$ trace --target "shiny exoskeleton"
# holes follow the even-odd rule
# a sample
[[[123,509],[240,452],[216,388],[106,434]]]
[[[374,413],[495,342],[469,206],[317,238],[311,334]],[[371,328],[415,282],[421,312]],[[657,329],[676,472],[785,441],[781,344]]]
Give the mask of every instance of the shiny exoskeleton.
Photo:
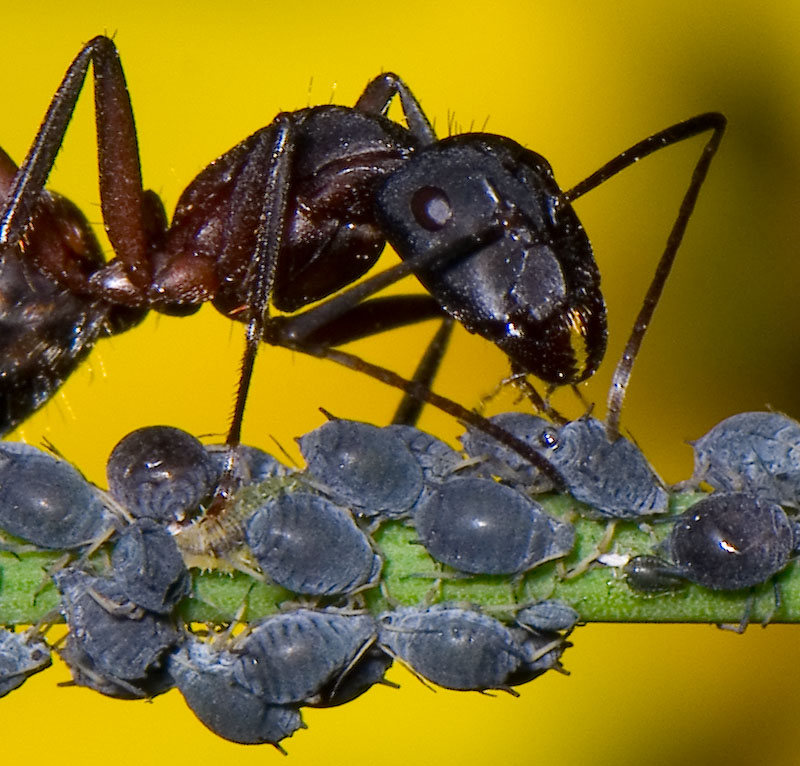
[[[0,349],[0,432],[8,431],[44,402],[78,364],[98,337],[130,327],[150,309],[183,316],[210,300],[222,312],[247,324],[247,345],[228,444],[237,445],[255,355],[261,340],[340,361],[403,388],[402,380],[330,347],[414,321],[448,315],[502,347],[517,371],[534,373],[550,384],[569,384],[591,376],[604,354],[606,338],[605,308],[591,247],[570,203],[627,166],[664,146],[713,129],[679,213],[646,306],[652,312],[725,123],[721,115],[708,113],[671,127],[633,146],[569,191],[561,192],[545,159],[508,139],[479,132],[438,140],[413,94],[395,74],[375,77],[353,107],[319,106],[283,114],[210,164],[183,192],[170,224],[157,194],[143,190],[133,114],[120,62],[112,40],[101,36],[87,43],[70,66],[25,161],[15,175],[9,159],[0,164],[0,248],[4,272],[0,273],[0,322],[15,329]],[[94,72],[101,206],[114,257],[105,263],[83,216],[71,204],[43,190],[91,62]],[[370,269],[388,240],[405,262],[328,299]],[[413,271],[431,294],[364,299]],[[384,117],[395,95],[400,98],[408,127]],[[293,316],[269,317],[270,306],[289,313],[327,297],[320,305]],[[30,312],[46,315],[40,323],[27,323]]]

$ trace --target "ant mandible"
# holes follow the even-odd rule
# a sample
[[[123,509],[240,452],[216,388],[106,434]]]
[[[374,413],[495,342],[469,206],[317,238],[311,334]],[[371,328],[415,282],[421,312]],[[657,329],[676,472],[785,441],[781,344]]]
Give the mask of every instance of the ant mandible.
[[[0,325],[7,328],[0,340],[0,433],[9,431],[49,398],[101,336],[129,329],[151,308],[168,314],[189,315],[208,299],[223,313],[247,324],[246,350],[227,444],[238,445],[246,397],[260,340],[357,366],[352,357],[331,348],[347,341],[428,318],[451,316],[504,349],[516,371],[535,374],[551,385],[575,384],[594,373],[606,349],[606,313],[591,247],[570,203],[619,171],[662,147],[713,130],[696,167],[653,282],[626,354],[633,361],[726,123],[721,114],[707,113],[665,129],[628,149],[569,191],[561,192],[545,159],[508,139],[479,132],[439,140],[406,83],[392,73],[372,79],[354,107],[320,106],[283,114],[210,164],[182,193],[170,224],[159,196],[143,189],[132,109],[116,47],[103,35],[88,42],[69,67],[32,146],[18,172],[6,154],[0,154],[0,192],[6,197],[0,215]],[[114,257],[106,262],[84,216],[72,203],[44,189],[91,62],[94,75],[101,209]],[[417,275],[431,294],[365,299],[411,272]],[[347,290],[342,289],[369,271],[388,239],[404,262]],[[393,97],[399,96],[408,128],[385,117]],[[357,368],[403,388],[402,379],[369,364]],[[270,316],[270,306],[291,313],[317,300],[321,304],[290,316]],[[624,370],[615,377],[615,388],[623,393],[628,379]],[[416,394],[442,407],[442,399],[415,387]]]

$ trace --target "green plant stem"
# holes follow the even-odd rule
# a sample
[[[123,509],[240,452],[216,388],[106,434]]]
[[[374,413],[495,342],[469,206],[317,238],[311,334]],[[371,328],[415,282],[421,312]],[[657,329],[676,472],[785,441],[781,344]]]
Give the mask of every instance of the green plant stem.
[[[516,606],[554,597],[574,606],[584,622],[674,622],[739,623],[753,599],[750,620],[784,623],[800,622],[800,568],[793,562],[775,578],[780,594],[780,606],[776,609],[773,583],[766,583],[752,591],[714,592],[690,584],[679,591],[649,595],[631,590],[620,569],[595,563],[577,577],[564,576],[580,562],[592,556],[607,529],[606,521],[579,516],[580,505],[567,496],[539,498],[550,513],[574,521],[578,545],[566,560],[545,564],[518,578],[503,576],[463,576],[436,563],[415,540],[414,529],[399,522],[386,523],[374,536],[385,560],[380,584],[363,595],[368,608],[375,613],[400,605],[428,604],[442,601],[468,603],[510,617]],[[277,611],[282,603],[303,598],[240,572],[219,570],[193,570],[193,594],[180,605],[181,616],[188,621],[225,623],[241,613],[247,622]],[[56,611],[59,597],[47,574],[64,559],[63,552],[0,552],[0,625],[31,624]],[[671,527],[662,520],[646,523],[618,522],[608,552],[623,555],[650,553]],[[702,495],[677,493],[672,499],[670,515],[682,511]],[[96,559],[101,570],[105,556]]]

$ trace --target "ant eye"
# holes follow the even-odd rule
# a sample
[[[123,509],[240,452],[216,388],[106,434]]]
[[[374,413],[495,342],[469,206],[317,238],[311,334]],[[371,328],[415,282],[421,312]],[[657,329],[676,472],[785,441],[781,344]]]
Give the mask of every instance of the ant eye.
[[[444,191],[438,188],[428,186],[420,189],[414,193],[411,202],[411,210],[418,223],[424,228],[430,231],[437,231],[443,228],[453,215],[452,207],[448,198]]]

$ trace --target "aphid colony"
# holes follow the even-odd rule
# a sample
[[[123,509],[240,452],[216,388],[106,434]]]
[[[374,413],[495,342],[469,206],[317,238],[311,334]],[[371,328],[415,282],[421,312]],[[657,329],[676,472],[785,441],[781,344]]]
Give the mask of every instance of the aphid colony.
[[[498,416],[495,421],[549,460],[560,485],[484,434],[470,431],[462,437],[463,455],[434,437],[407,426],[378,427],[334,419],[298,440],[307,467],[295,473],[258,449],[241,447],[234,468],[243,486],[235,502],[215,515],[204,511],[228,458],[224,449],[205,446],[178,428],[150,427],[131,433],[118,444],[107,462],[108,494],[92,486],[68,463],[24,444],[0,444],[0,529],[16,560],[45,549],[72,553],[50,573],[60,596],[58,611],[70,628],[65,640],[53,647],[70,667],[75,683],[124,699],[149,698],[176,686],[199,719],[218,735],[239,743],[278,743],[303,726],[301,707],[342,705],[381,681],[395,658],[423,679],[454,690],[508,690],[560,666],[567,636],[581,618],[581,604],[532,597],[526,585],[547,567],[566,580],[576,553],[575,521],[583,516],[668,530],[651,549],[615,559],[615,574],[642,600],[691,582],[712,590],[744,590],[768,581],[790,564],[800,538],[792,513],[798,504],[800,425],[781,414],[749,413],[728,418],[695,443],[695,474],[681,489],[707,484],[716,490],[679,514],[668,512],[670,495],[636,446],[624,438],[609,442],[602,425],[589,417],[561,425],[519,413]],[[200,627],[184,608],[198,587],[187,566],[240,570],[275,589],[268,615],[246,616],[247,625],[236,633],[234,618]],[[5,694],[51,662],[43,626],[59,619],[53,612],[27,632],[0,631],[0,694]],[[387,528],[412,529],[414,548],[428,563],[406,577],[425,584],[421,599],[394,592],[391,567],[376,543]],[[508,585],[508,604],[482,608],[441,595],[449,584],[488,578],[500,578]],[[569,512],[553,512],[545,500],[554,489],[572,495]],[[248,613],[246,594],[239,617]]]

